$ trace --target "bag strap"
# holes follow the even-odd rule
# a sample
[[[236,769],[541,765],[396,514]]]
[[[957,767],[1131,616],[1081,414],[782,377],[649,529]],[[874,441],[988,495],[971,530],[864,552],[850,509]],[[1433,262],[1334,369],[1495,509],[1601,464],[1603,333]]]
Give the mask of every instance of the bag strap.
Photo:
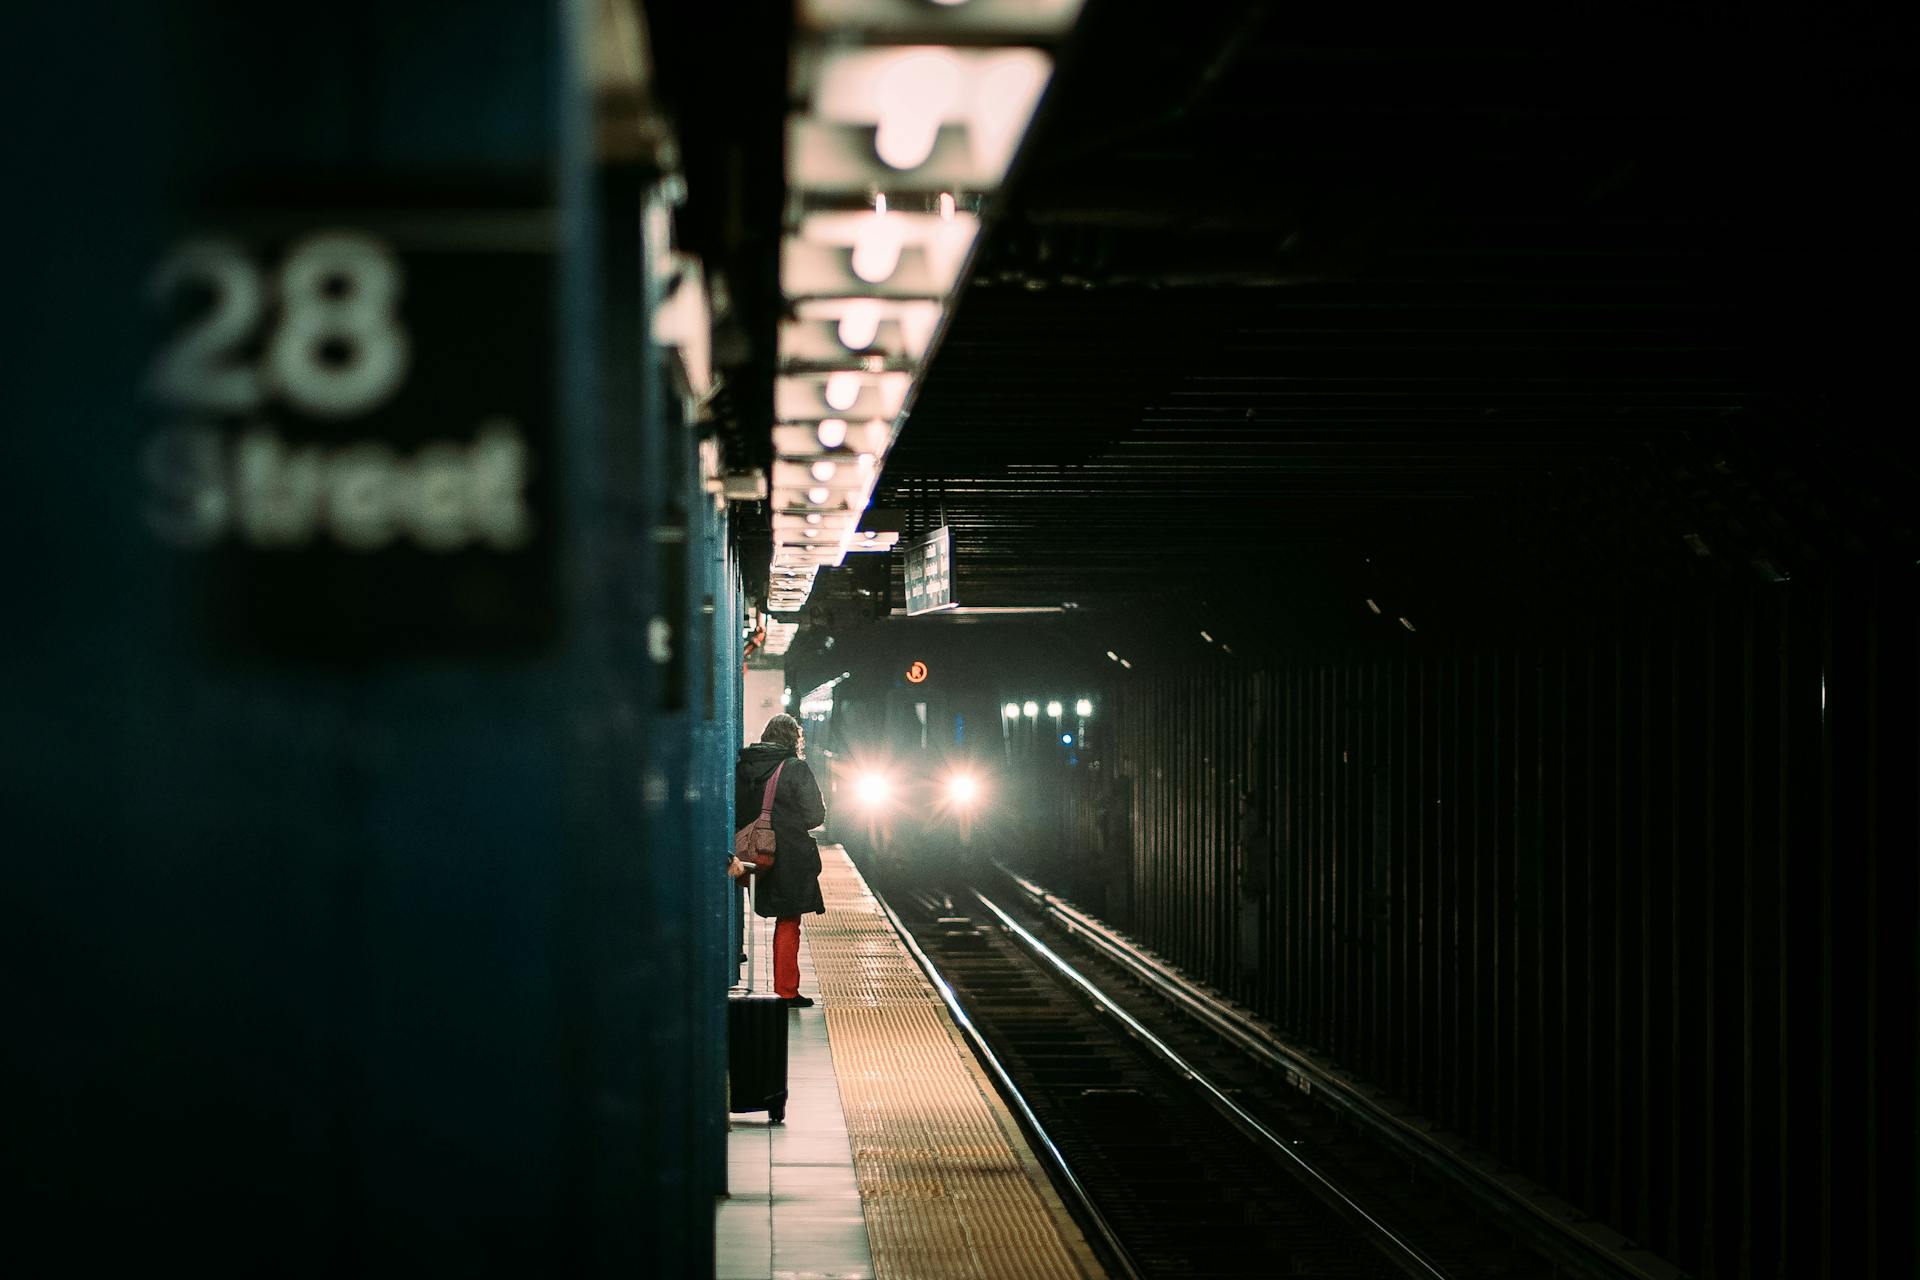
[[[776,768],[765,789],[761,814],[761,819],[770,821],[775,798],[775,794],[781,773],[784,768],[784,759]]]

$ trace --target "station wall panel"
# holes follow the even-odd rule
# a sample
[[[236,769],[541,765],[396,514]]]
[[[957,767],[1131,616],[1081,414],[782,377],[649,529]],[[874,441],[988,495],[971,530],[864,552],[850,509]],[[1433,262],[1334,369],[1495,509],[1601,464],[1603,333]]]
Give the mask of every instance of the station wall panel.
[[[1108,694],[1097,767],[1063,786],[1055,867],[1075,891],[1174,961],[1253,1006],[1303,1046],[1321,1051],[1671,1260],[1704,1276],[1906,1275],[1913,1267],[1915,1064],[1915,596],[1909,571],[1853,571],[1675,602],[1579,600],[1553,618],[1475,634],[1395,636],[1392,645],[1249,664],[1227,662],[1119,684]]]

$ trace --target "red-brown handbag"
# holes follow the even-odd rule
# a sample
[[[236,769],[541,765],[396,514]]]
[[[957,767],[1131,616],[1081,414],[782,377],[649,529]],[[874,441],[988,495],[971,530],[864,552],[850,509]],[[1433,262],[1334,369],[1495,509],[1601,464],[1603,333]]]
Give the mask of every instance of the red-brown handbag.
[[[749,873],[770,869],[775,863],[776,837],[772,823],[772,813],[777,786],[785,761],[776,767],[766,786],[761,813],[753,822],[737,831],[734,844],[734,856],[746,866]]]

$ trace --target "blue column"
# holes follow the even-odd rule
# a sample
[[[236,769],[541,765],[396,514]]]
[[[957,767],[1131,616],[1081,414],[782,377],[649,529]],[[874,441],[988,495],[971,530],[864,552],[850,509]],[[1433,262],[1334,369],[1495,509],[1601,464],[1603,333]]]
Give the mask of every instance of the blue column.
[[[717,873],[686,813],[689,726],[652,653],[655,621],[684,586],[658,537],[693,494],[645,339],[650,286],[641,242],[645,176],[596,168],[580,54],[589,6],[497,0],[348,1],[318,9],[200,5],[49,7],[20,80],[47,110],[28,153],[47,180],[29,209],[28,285],[46,329],[23,347],[15,400],[36,552],[21,569],[7,659],[20,693],[1,733],[9,824],[7,968],[32,984],[4,1050],[20,1116],[5,1144],[24,1178],[15,1248],[87,1270],[126,1256],[191,1258],[200,1272],[352,1274],[379,1265],[511,1274],[709,1274],[717,1014],[709,917]],[[286,261],[301,236],[376,226],[399,250],[409,290],[396,305],[421,379],[468,350],[473,383],[423,398],[392,429],[465,443],[478,424],[452,416],[527,358],[530,535],[507,570],[481,546],[393,559],[403,592],[323,540],[283,556],[219,527],[221,541],[190,547],[156,533],[152,439],[190,421],[144,394],[157,352],[200,316],[188,287],[171,315],[147,308],[155,273],[193,236],[228,233],[274,297],[222,364],[272,366],[272,329],[290,314]],[[312,448],[386,440],[387,419],[315,416]],[[207,428],[224,450],[249,421],[214,413]],[[163,467],[179,515],[212,512],[190,501]],[[276,402],[258,412],[278,432],[297,415]],[[366,515],[347,496],[333,528]]]

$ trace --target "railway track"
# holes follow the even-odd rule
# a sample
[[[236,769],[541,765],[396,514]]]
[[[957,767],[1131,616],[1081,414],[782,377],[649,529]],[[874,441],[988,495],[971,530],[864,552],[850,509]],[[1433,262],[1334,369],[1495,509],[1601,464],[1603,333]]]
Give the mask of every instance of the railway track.
[[[875,885],[999,1075],[1042,1150],[1059,1163],[1055,1174],[1118,1275],[1145,1277],[1419,1277],[1423,1280],[1542,1280],[1558,1274],[1552,1264],[1465,1209],[1456,1193],[1416,1175],[1407,1164],[1312,1103],[1286,1077],[1177,1011],[1153,985],[1076,938],[1028,902],[1015,883],[900,881]]]

